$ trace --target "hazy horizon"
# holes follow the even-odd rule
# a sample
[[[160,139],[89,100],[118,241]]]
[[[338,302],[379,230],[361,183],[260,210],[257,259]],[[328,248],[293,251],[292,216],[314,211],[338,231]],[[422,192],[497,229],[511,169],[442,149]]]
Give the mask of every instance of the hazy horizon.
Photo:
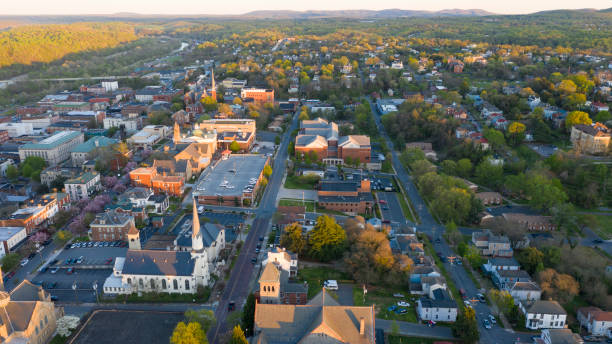
[[[469,10],[474,9],[484,10],[498,14],[523,14],[549,10],[570,9],[604,9],[612,6],[609,0],[594,0],[578,4],[574,1],[562,0],[557,1],[547,0],[535,2],[524,0],[519,0],[509,3],[493,3],[483,0],[476,0],[459,2],[448,0],[433,0],[426,3],[419,2],[409,3],[399,0],[383,0],[375,3],[358,0],[340,0],[332,2],[320,0],[313,0],[306,4],[297,4],[292,8],[287,8],[286,1],[272,0],[257,2],[242,0],[235,0],[228,5],[222,2],[209,3],[193,0],[176,0],[172,2],[157,0],[108,0],[104,2],[97,2],[85,3],[81,0],[25,0],[17,2],[7,3],[0,5],[0,15],[110,15],[120,13],[130,13],[146,15],[187,15],[191,16],[206,15],[239,15],[254,11],[291,11],[350,10],[376,10],[393,9],[423,11],[435,11],[451,9]]]

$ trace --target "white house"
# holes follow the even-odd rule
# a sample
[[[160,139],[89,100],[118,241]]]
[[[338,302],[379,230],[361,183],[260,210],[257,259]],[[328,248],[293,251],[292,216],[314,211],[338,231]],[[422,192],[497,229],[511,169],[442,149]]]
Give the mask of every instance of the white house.
[[[515,302],[524,301],[531,301],[540,300],[541,296],[541,290],[537,283],[533,282],[515,282],[513,286],[509,290],[510,295],[514,298]]]
[[[0,258],[7,254],[11,252],[13,247],[14,247],[21,242],[26,239],[27,235],[26,227],[0,227]]]
[[[495,270],[520,270],[520,264],[513,258],[502,258],[496,257],[494,258],[489,258],[485,264],[483,264],[483,268],[487,273],[491,273]]]
[[[109,129],[113,127],[119,128],[123,125],[127,131],[135,131],[139,128],[141,121],[139,118],[130,118],[126,119],[122,117],[105,117],[103,121],[104,129]]]
[[[99,173],[95,172],[86,172],[75,178],[69,179],[64,182],[66,193],[70,194],[70,199],[75,200],[88,199],[90,195],[99,190],[101,181]]]
[[[450,322],[456,321],[458,307],[454,299],[453,300],[445,289],[437,289],[433,291],[434,298],[426,297],[421,297],[417,302],[417,314],[420,320],[428,321],[429,320],[435,321]]]
[[[276,247],[267,252],[267,256],[262,262],[262,266],[264,267],[270,262],[274,263],[279,268],[284,271],[288,272],[290,277],[294,277],[297,275],[298,267],[298,258],[297,254],[289,252],[284,248]]]
[[[605,336],[612,339],[612,312],[603,311],[599,308],[595,307],[583,307],[578,309],[577,314],[577,319],[581,327],[585,328],[589,334],[599,336]]]
[[[566,324],[567,313],[566,312],[557,301],[551,301],[538,300],[534,301],[522,301],[518,304],[526,319],[525,327],[532,330],[535,330],[551,328],[564,328]]]

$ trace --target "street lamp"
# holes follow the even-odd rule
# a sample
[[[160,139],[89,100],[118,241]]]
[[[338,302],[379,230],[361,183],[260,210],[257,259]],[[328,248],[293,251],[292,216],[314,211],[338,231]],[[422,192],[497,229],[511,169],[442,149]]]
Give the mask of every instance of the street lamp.
[[[77,284],[76,280],[75,280],[72,285],[72,289],[74,290],[75,294],[75,302],[79,303],[78,302],[77,291]]]
[[[94,290],[96,297],[96,302],[99,302],[98,297],[98,284],[97,280],[93,283],[92,287]]]

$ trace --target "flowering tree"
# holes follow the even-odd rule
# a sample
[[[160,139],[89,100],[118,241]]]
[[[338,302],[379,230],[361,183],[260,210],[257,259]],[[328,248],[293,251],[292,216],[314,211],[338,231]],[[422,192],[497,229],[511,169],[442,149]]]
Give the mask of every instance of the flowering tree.
[[[35,234],[31,236],[29,240],[34,243],[41,243],[45,241],[49,238],[49,235],[47,233],[40,231],[39,231],[35,233]]]
[[[115,192],[120,193],[122,193],[126,191],[127,187],[125,185],[121,184],[118,184],[114,186],[112,190]]]
[[[108,176],[103,178],[102,183],[106,188],[112,188],[117,184],[118,180],[118,178],[114,176]]]
[[[128,173],[137,167],[137,164],[135,162],[131,161],[129,161],[126,165],[123,170],[124,173]]]
[[[75,316],[63,316],[63,317],[57,320],[57,332],[60,336],[65,337],[69,337],[73,330],[74,330],[78,327],[79,323],[79,318]]]

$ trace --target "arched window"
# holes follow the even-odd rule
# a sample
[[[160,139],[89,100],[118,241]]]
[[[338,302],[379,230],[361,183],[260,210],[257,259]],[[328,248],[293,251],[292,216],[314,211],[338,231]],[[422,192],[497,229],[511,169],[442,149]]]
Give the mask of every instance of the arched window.
[[[162,279],[161,285],[162,283],[162,289],[166,290],[165,289],[167,288],[167,284],[165,279]]]
[[[43,329],[44,325],[43,326],[43,321],[41,318],[40,322],[40,326],[41,330]]]
[[[132,283],[132,282],[131,278],[128,278],[127,281],[128,285],[131,285]]]
[[[274,286],[271,287],[272,292],[274,292]]]
[[[150,282],[151,289],[156,289],[155,280],[153,279],[151,279]]]
[[[174,278],[173,283],[174,290],[177,290],[178,288],[178,281],[175,279]]]
[[[48,325],[48,318],[46,314],[44,317],[45,326],[47,323]]]
[[[186,279],[185,282],[185,289],[188,290],[190,289],[189,280]]]
[[[139,285],[141,288],[145,288],[144,287],[143,279],[141,277],[139,280]]]
[[[35,332],[37,336],[39,333],[39,329],[37,325],[35,328]]]

